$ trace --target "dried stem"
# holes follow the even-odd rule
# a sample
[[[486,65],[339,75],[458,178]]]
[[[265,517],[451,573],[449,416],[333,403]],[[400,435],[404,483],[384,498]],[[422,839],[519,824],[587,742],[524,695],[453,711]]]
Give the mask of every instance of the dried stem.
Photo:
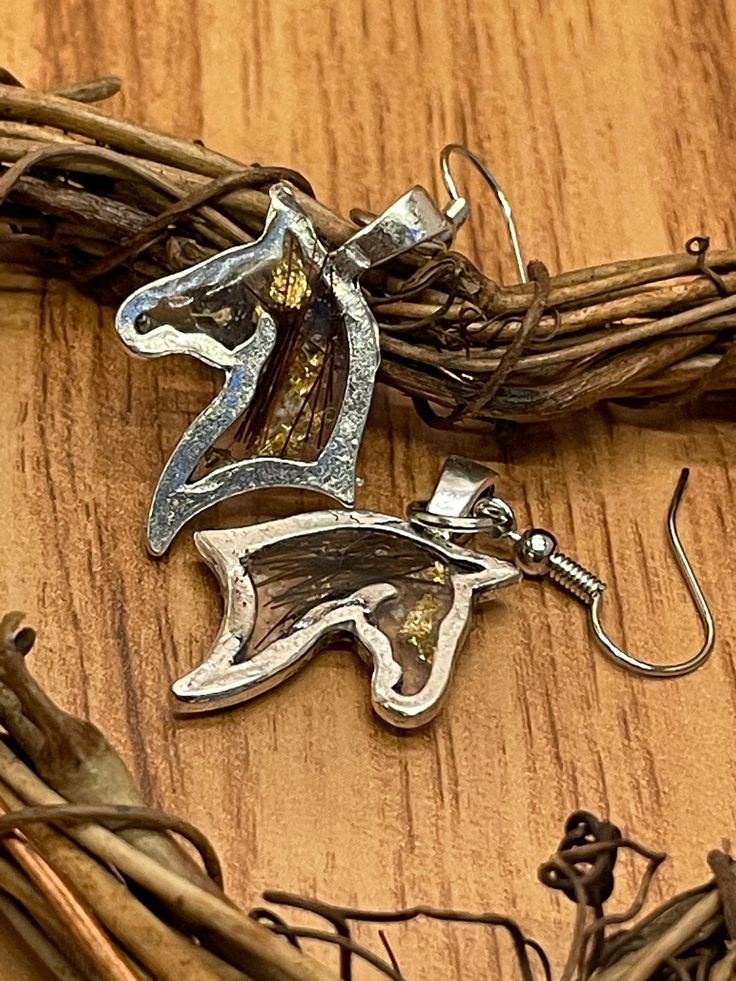
[[[111,942],[99,923],[66,885],[49,864],[32,848],[24,837],[13,834],[4,843],[9,853],[24,870],[30,881],[53,909],[62,926],[67,932],[72,943],[76,942],[87,960],[102,977],[115,981],[138,981],[138,975],[132,971]],[[0,808],[7,813],[10,807],[18,807],[18,802],[8,790],[0,784]]]
[[[85,881],[85,900],[105,926],[119,937],[121,944],[158,978],[198,977],[239,978],[326,981],[332,976],[318,964],[289,946],[231,905],[210,877],[197,870],[189,858],[172,869],[169,854],[151,853],[150,839],[125,840],[126,830],[115,833],[91,821],[95,817],[107,821],[175,827],[197,843],[216,879],[220,876],[207,841],[183,822],[163,821],[158,813],[145,808],[102,805],[72,807],[6,745],[0,742],[0,787],[33,809],[0,819],[3,834],[19,824],[66,883]],[[82,773],[92,758],[98,763],[93,785],[104,800],[106,789],[113,797],[120,791],[122,763],[95,727],[65,714],[46,697],[28,671],[24,657],[33,645],[34,633],[20,628],[20,615],[12,614],[0,621],[0,680],[17,699],[26,720],[45,737],[43,752],[33,759],[34,765],[59,784],[59,776]],[[210,932],[223,942],[217,946],[234,950],[236,966],[224,961],[200,947],[196,947],[166,926],[92,856],[118,871],[157,898],[177,921],[182,920],[196,931]],[[68,838],[39,822],[63,823],[68,829]],[[127,788],[129,776],[125,770],[123,784]]]
[[[65,957],[58,943],[53,941],[38,927],[36,923],[8,898],[0,893],[0,923],[4,924],[5,929],[11,929],[33,955],[39,966],[43,968],[42,979],[51,978],[55,981],[86,981],[89,976],[82,973]]]
[[[68,887],[77,890],[82,882],[85,905],[124,949],[154,977],[163,981],[178,981],[182,978],[212,978],[221,981],[244,981],[248,976],[220,960],[208,951],[192,944],[190,940],[168,926],[132,892],[125,883],[66,837],[48,827],[35,826],[27,831],[31,841]],[[103,978],[129,978],[132,974],[116,975],[109,970],[100,972]],[[85,946],[84,950],[88,953],[95,948]]]
[[[658,938],[643,948],[641,952],[623,964],[613,966],[593,975],[594,981],[645,981],[652,976],[655,970],[687,943],[707,921],[718,913],[720,906],[720,898],[718,892],[711,892],[703,897]]]
[[[33,763],[36,770],[67,802],[142,807],[143,803],[138,787],[124,762],[96,726],[65,713],[42,690],[29,671],[25,658],[27,651],[17,649],[17,635],[22,617],[19,613],[7,614],[0,623],[0,721]],[[149,822],[147,827],[121,832],[126,838],[173,869],[195,879],[205,888],[213,888],[210,879],[168,835]]]
[[[681,254],[626,260],[551,275],[542,295],[534,284],[497,284],[457,252],[412,253],[364,276],[365,293],[380,323],[383,355],[382,381],[414,398],[422,417],[433,425],[472,428],[505,419],[523,423],[553,418],[610,399],[626,399],[644,406],[667,399],[675,405],[736,388],[736,249],[710,250],[708,239],[696,235]],[[0,84],[0,260],[72,280],[104,302],[114,304],[143,282],[188,266],[234,243],[250,241],[262,231],[272,183],[289,179],[323,240],[335,247],[353,234],[357,227],[315,200],[309,185],[297,171],[244,164],[200,145],[113,118],[89,104],[117,90],[118,79],[102,79],[47,93],[29,91],[16,84]]]
[[[65,959],[72,962],[77,972],[86,979],[95,974],[94,967],[90,963],[84,948],[71,943],[69,932],[55,909],[26,876],[14,865],[4,859],[0,859],[0,895],[11,897],[17,907],[23,910],[27,918],[39,926],[45,936],[59,951],[63,952]],[[131,970],[137,970],[131,964]]]
[[[115,830],[131,826],[163,829],[176,832],[190,841],[199,852],[207,872],[211,879],[221,888],[223,884],[220,863],[212,844],[197,828],[187,822],[151,808],[119,805],[84,805],[65,804],[45,807],[25,807],[20,811],[7,813],[0,817],[0,839],[29,824],[63,825],[96,822],[101,822]]]
[[[732,947],[712,968],[708,977],[708,981],[731,981],[736,975],[736,947]]]
[[[353,909],[276,891],[265,893],[266,902],[307,912],[326,921],[330,929],[292,924],[272,909],[257,909],[248,914],[236,907],[220,888],[219,864],[207,839],[189,825],[141,805],[68,803],[52,786],[55,767],[68,779],[70,751],[78,770],[100,756],[101,734],[92,726],[65,714],[46,697],[31,676],[24,660],[36,638],[15,613],[0,620],[0,704],[15,737],[29,738],[29,763],[19,757],[12,743],[0,742],[0,871],[0,916],[34,952],[50,978],[179,981],[180,976],[205,981],[352,981],[355,961],[361,960],[391,981],[406,981],[386,936],[378,935],[389,960],[351,936],[354,923],[390,924],[421,918],[505,929],[512,941],[520,978],[551,981],[552,970],[545,951],[508,916],[420,906],[391,911]],[[561,890],[576,904],[568,961],[561,976],[566,981],[643,981],[647,977],[724,981],[736,961],[732,948],[734,883],[733,863],[727,852],[713,852],[708,858],[717,879],[669,900],[621,933],[606,936],[612,926],[628,925],[639,916],[664,855],[621,835],[616,827],[583,811],[570,816],[560,847],[539,873],[546,886]],[[165,856],[151,854],[148,842],[129,838],[131,824],[181,835],[197,848],[208,872],[195,867],[172,868]],[[614,871],[618,856],[625,849],[641,856],[647,863],[635,896],[623,913],[607,913],[604,905],[614,890]],[[303,938],[337,951],[339,974],[302,951]],[[95,785],[100,796],[119,792],[119,760],[99,773]]]
[[[108,830],[95,824],[68,827],[68,835],[100,859],[149,892],[184,919],[220,936],[253,960],[252,977],[258,979],[277,978],[282,981],[334,981],[332,975],[305,955],[296,955],[269,931],[254,922],[219,895],[214,894],[163,866],[146,854]],[[65,801],[51,790],[6,747],[0,744],[0,776],[24,802],[30,805],[43,807],[63,805]],[[273,973],[264,973],[263,963],[273,965]],[[29,835],[39,835],[28,828]]]

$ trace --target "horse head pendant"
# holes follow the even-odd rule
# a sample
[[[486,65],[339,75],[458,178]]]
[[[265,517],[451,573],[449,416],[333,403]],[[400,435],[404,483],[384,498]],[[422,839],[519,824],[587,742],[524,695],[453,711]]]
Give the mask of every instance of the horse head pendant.
[[[211,711],[246,701],[281,683],[309,661],[322,644],[344,634],[353,637],[360,654],[372,665],[371,700],[377,714],[395,727],[415,728],[429,722],[440,709],[477,600],[489,599],[498,588],[517,582],[521,574],[511,562],[456,545],[449,534],[375,512],[324,510],[260,523],[248,527],[195,533],[197,547],[218,577],[224,596],[224,613],[220,629],[206,660],[172,686],[185,711]],[[445,468],[431,504],[439,515],[466,515],[491,484],[492,472],[462,460],[462,471],[452,459]]]
[[[338,248],[328,252],[289,186],[281,182],[270,189],[270,206],[261,238],[251,244],[231,248],[181,272],[162,278],[136,291],[119,307],[115,329],[131,351],[148,358],[185,353],[225,372],[224,387],[184,433],[164,467],[153,498],[148,521],[148,542],[151,553],[163,554],[181,528],[197,514],[228,497],[255,489],[280,486],[317,490],[350,507],[354,500],[356,460],[380,360],[377,323],[357,283],[362,272],[432,238],[449,238],[455,226],[421,187],[415,187]],[[229,438],[236,453],[217,444]]]

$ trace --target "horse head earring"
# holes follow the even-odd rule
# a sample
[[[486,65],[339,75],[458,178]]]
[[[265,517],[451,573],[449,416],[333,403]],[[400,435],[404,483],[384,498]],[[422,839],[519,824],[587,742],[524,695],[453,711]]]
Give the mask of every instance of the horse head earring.
[[[518,533],[512,507],[495,493],[496,473],[471,461],[452,456],[446,463],[431,499],[410,505],[407,520],[371,512],[327,510],[288,517],[243,528],[195,533],[196,545],[218,577],[226,600],[221,628],[206,661],[175,683],[172,689],[186,711],[203,712],[237,704],[269,690],[305,665],[324,642],[341,634],[356,638],[359,653],[372,665],[371,700],[376,713],[394,726],[411,729],[430,721],[440,709],[476,605],[526,577],[547,575],[572,595],[588,604],[594,633],[608,655],[619,665],[654,678],[687,674],[705,662],[711,652],[715,635],[712,615],[677,535],[675,517],[685,484],[682,476],[670,507],[669,530],[676,556],[706,630],[705,642],[696,656],[677,664],[656,664],[625,653],[607,637],[600,622],[603,582],[557,550],[554,536],[540,528]],[[481,536],[488,538],[488,551],[468,544]],[[511,543],[511,556],[496,554],[504,544]]]
[[[116,316],[116,330],[130,351],[148,358],[185,353],[225,372],[224,388],[186,430],[166,464],[153,497],[148,524],[148,545],[153,554],[162,554],[182,527],[198,513],[233,495],[264,487],[290,487],[317,490],[348,506],[354,501],[356,459],[373,392],[380,355],[377,323],[357,283],[366,270],[431,240],[450,240],[467,211],[464,200],[455,200],[442,212],[422,187],[415,187],[335,250],[329,252],[315,233],[314,225],[287,184],[281,182],[270,189],[271,204],[262,236],[252,244],[237,246],[139,289],[122,304]],[[215,442],[235,426],[241,457],[223,462]]]

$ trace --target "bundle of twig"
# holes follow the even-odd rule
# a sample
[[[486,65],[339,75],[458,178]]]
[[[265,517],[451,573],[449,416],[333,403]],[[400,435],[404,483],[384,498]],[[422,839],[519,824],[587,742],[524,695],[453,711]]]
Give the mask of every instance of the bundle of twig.
[[[686,401],[736,388],[736,249],[709,252],[707,238],[692,238],[682,254],[618,262],[550,276],[541,263],[531,263],[529,284],[505,286],[492,281],[457,252],[416,253],[366,276],[364,287],[381,325],[384,381],[414,398],[425,419],[438,425],[478,424],[504,419],[526,422],[550,418],[609,399],[635,400],[639,404]],[[357,226],[317,202],[307,181],[293,170],[244,164],[195,144],[114,119],[89,105],[118,91],[117,79],[104,79],[48,94],[25,90],[6,73],[0,88],[0,260],[68,277],[106,303],[114,303],[143,282],[190,265],[223,248],[254,239],[262,229],[271,182],[290,180],[324,240],[334,246],[353,234]]]
[[[271,907],[242,912],[225,895],[217,856],[206,837],[186,822],[146,807],[126,765],[97,728],[58,709],[34,680],[25,662],[35,637],[15,613],[0,620],[0,725],[7,733],[0,741],[0,931],[13,931],[27,948],[40,977],[70,981],[237,981],[349,981],[358,958],[392,981],[406,981],[389,940],[379,931],[385,950],[381,955],[355,941],[350,928],[357,923],[390,924],[422,917],[505,929],[512,942],[521,979],[553,978],[546,953],[512,919],[491,913],[474,914],[426,907],[384,912],[349,909],[274,891],[264,895]],[[715,880],[674,898],[629,929],[609,936],[608,931],[641,913],[652,877],[665,857],[621,836],[615,827],[582,812],[570,817],[559,851],[539,871],[547,886],[565,891],[578,910],[563,981],[643,981],[648,978],[693,978],[722,981],[732,976],[736,963],[736,877],[730,857],[720,851],[709,857]],[[648,860],[639,892],[628,911],[606,915],[605,904],[613,891],[615,862],[624,849]],[[291,926],[272,906],[304,910],[327,922],[327,928]],[[301,940],[319,941],[327,959],[338,959],[336,970],[303,952]],[[183,837],[199,855],[201,866],[172,835]]]

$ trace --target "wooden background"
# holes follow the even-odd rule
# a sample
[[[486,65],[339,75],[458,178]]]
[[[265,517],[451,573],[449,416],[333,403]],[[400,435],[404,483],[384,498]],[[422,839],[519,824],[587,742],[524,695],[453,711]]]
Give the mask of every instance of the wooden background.
[[[699,643],[698,623],[666,553],[662,516],[681,464],[694,470],[680,528],[714,608],[720,632],[712,662],[692,678],[662,684],[627,676],[606,663],[590,642],[582,609],[551,590],[528,584],[477,617],[446,711],[428,731],[403,737],[381,727],[371,716],[366,672],[348,651],[323,656],[290,684],[248,707],[205,720],[173,721],[167,698],[168,683],[200,659],[220,620],[218,589],[184,533],[165,561],[149,561],[143,546],[143,524],[153,483],[176,437],[214,389],[215,378],[190,362],[133,362],[113,336],[110,315],[62,284],[50,282],[0,293],[2,455],[0,459],[0,593],[3,608],[25,608],[42,634],[33,665],[64,706],[97,720],[125,752],[151,801],[186,816],[210,833],[224,858],[230,890],[242,903],[254,903],[265,886],[316,894],[335,901],[385,907],[418,902],[509,912],[560,959],[573,909],[537,884],[536,867],[556,845],[565,815],[583,805],[672,855],[653,890],[655,900],[705,878],[705,852],[734,830],[734,711],[736,704],[733,413],[638,417],[607,409],[522,433],[510,442],[436,435],[416,420],[408,403],[379,391],[361,458],[361,505],[391,510],[428,491],[448,450],[496,463],[522,513],[555,529],[562,543],[610,580],[612,626],[638,651],[677,657]],[[733,174],[736,169],[736,4],[666,0],[522,2],[501,0],[5,0],[0,61],[28,84],[45,88],[112,71],[126,80],[113,110],[242,158],[302,168],[329,204],[379,210],[417,180],[438,191],[436,155],[446,141],[463,140],[487,158],[514,201],[526,250],[555,269],[676,250],[693,234],[709,234],[717,248],[735,242]],[[508,947],[491,933],[424,924],[390,934],[403,970],[413,978],[505,977]],[[494,275],[514,275],[497,214],[481,182],[468,171],[461,176],[475,202],[475,216],[461,243]],[[208,516],[206,523],[250,513],[242,501]],[[618,879],[626,901],[636,873],[627,865]],[[26,977],[14,960],[2,977]]]

